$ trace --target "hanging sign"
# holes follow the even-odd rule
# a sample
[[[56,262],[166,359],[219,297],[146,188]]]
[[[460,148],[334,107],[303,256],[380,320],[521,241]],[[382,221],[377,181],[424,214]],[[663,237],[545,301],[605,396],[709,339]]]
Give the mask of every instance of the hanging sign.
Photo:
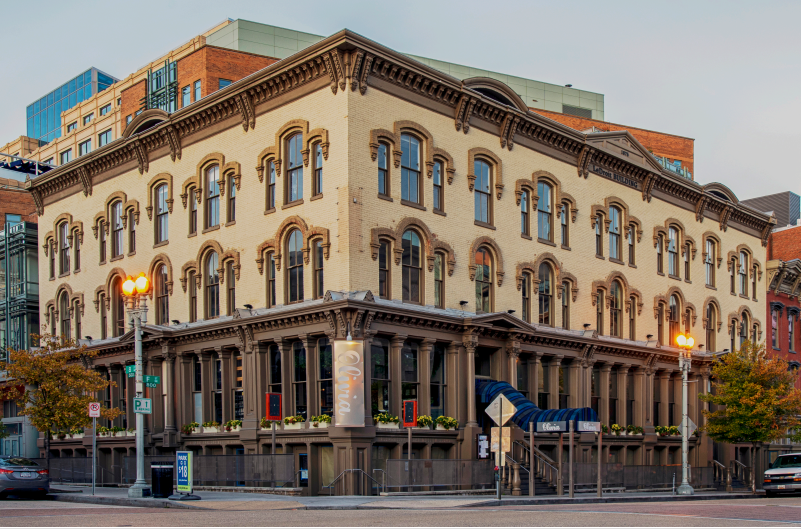
[[[334,346],[333,350],[334,354],[333,364],[334,372],[334,422],[336,426],[348,426],[355,427],[364,426],[365,409],[364,396],[364,374],[365,366],[363,350],[364,346],[364,341],[350,341],[338,340],[333,342]]]

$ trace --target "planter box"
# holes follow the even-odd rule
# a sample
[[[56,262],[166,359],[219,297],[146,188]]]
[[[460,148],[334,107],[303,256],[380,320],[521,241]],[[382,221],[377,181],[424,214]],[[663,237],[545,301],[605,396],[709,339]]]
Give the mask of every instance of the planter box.
[[[298,430],[303,429],[305,423],[301,422],[296,422],[298,423],[290,424],[284,424],[283,427],[284,430]]]
[[[376,423],[376,427],[380,429],[398,429],[398,424],[400,424],[396,422],[388,423],[382,423],[378,422],[380,423]]]
[[[126,432],[126,437],[134,437],[136,436],[136,432],[135,431],[133,432]]]
[[[313,424],[312,422],[312,428],[321,429],[327,429],[330,425],[331,423],[324,422],[320,422],[315,424],[317,424],[316,427],[314,422]]]
[[[264,428],[265,427],[260,427],[260,431],[265,432],[271,432],[272,430],[272,426]],[[281,424],[277,424],[276,422],[276,431],[281,430]]]
[[[220,429],[219,427],[204,427],[206,426],[202,427],[202,433],[206,434],[207,433],[219,433]]]
[[[127,431],[123,431],[121,432],[114,432],[114,437],[127,437]]]
[[[80,439],[84,438],[85,433],[82,433],[78,434],[72,434],[72,439]]]
[[[97,436],[100,437],[109,437],[111,433],[105,432],[101,433],[98,433]]]
[[[437,424],[436,426],[436,430],[443,430],[448,431],[452,429],[446,428],[440,424]]]
[[[241,430],[241,426],[237,426],[239,427],[232,427],[230,431],[223,427],[221,427],[221,431],[224,433],[231,433],[238,432]]]
[[[415,430],[429,430],[432,428],[429,426],[417,426],[412,428]]]

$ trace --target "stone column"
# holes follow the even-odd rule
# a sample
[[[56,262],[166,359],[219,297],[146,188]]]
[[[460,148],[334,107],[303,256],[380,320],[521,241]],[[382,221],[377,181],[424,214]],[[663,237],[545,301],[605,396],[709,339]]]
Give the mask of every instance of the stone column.
[[[478,345],[478,337],[472,334],[467,334],[463,336],[463,342],[466,352],[466,364],[467,377],[465,390],[467,399],[467,427],[477,427],[476,410],[475,381],[475,359],[476,349]]]
[[[222,423],[224,424],[228,421],[233,419],[233,381],[234,375],[232,370],[234,358],[231,350],[220,347],[215,348],[221,360],[221,370],[222,386],[221,390],[222,398]]]
[[[281,386],[283,414],[284,417],[295,415],[294,401],[294,397],[292,389],[293,374],[292,367],[294,361],[292,349],[292,341],[282,339],[279,345],[281,353]]]
[[[152,399],[152,414],[149,416],[150,420],[150,433],[162,433],[164,429],[164,381],[162,377],[162,383],[153,388],[145,388],[147,396]],[[154,356],[150,358],[148,373],[155,376],[163,377],[162,367],[163,359],[161,356]]]
[[[568,379],[569,388],[568,408],[576,408],[581,407],[580,394],[580,384],[582,372],[581,364],[577,359],[573,359],[569,365],[569,374]]]
[[[398,416],[400,421],[402,410],[402,379],[401,356],[401,350],[406,339],[407,335],[396,334],[390,341],[390,378],[391,382],[390,386],[391,390],[390,399],[390,413]]]
[[[306,383],[307,405],[307,420],[316,415],[320,415],[320,404],[318,396],[318,389],[317,387],[319,358],[317,348],[317,339],[308,334],[299,335],[303,342],[306,353]]]
[[[376,331],[364,331],[364,396],[365,413],[364,422],[365,426],[374,426],[372,416],[372,393],[371,389],[372,365],[372,341],[376,334]],[[333,345],[333,341],[336,337],[336,333],[330,333],[328,336]],[[336,381],[336,375],[334,375],[334,384]],[[368,318],[372,321],[372,316]]]
[[[464,410],[465,407],[460,405],[464,384],[464,378],[462,375],[462,367],[459,354],[460,344],[457,342],[451,342],[447,348],[446,389],[445,415],[455,418],[463,425],[467,419]]]
[[[618,396],[617,409],[618,425],[625,427],[631,420],[631,418],[627,417],[628,383],[627,385],[628,376],[628,372],[631,367],[631,364],[625,364],[618,367]],[[625,464],[625,459],[623,461]]]
[[[205,350],[207,351],[200,351],[199,355],[201,364],[202,416],[202,422],[210,421],[214,420],[213,399],[215,372],[214,374],[214,355],[213,351]]]
[[[681,425],[682,417],[682,376],[680,371],[677,371],[671,382],[673,384],[674,392],[674,414],[671,418],[671,425]]]
[[[644,412],[645,419],[642,426],[654,426],[653,420],[654,420],[653,414],[654,404],[654,389],[655,371],[652,367],[645,370],[645,384],[644,388],[645,398],[644,400],[645,404],[645,414]]]
[[[510,339],[506,343],[505,349],[508,361],[507,360],[508,368],[508,382],[513,388],[518,389],[518,379],[517,375],[519,355],[521,350],[519,340]]]
[[[268,342],[257,342],[253,348],[255,371],[254,375],[245,374],[247,384],[253,384],[255,387],[255,397],[254,408],[256,416],[256,428],[258,429],[262,417],[266,416],[266,394],[268,391],[269,350],[272,343]]]
[[[119,407],[121,391],[120,382],[120,364],[112,364],[108,366],[108,372],[110,381],[114,383],[114,385],[110,387],[110,404],[111,408]],[[122,426],[122,421],[121,416],[113,420],[112,423],[115,426]]]
[[[551,358],[548,365],[549,373],[549,383],[550,387],[545,389],[549,392],[549,409],[559,409],[559,369],[564,355],[558,355]]]
[[[177,369],[177,384],[178,390],[176,398],[178,405],[176,423],[181,425],[190,423],[194,421],[194,378],[193,365],[194,351],[186,351],[180,354]]]
[[[529,371],[529,381],[531,401],[537,406],[539,406],[538,393],[539,395],[539,369],[541,365],[542,353],[535,352],[532,356],[528,363]]]
[[[609,426],[609,422],[610,380],[612,365],[607,362],[600,367],[600,375],[598,383],[600,384],[600,388],[599,418],[600,422]]]
[[[646,379],[645,370],[642,366],[638,366],[635,371],[634,378],[633,418],[629,422],[636,426],[644,426],[645,422],[645,407],[647,404],[648,400],[645,394]]]
[[[654,423],[654,426],[669,426],[673,424],[669,415],[670,408],[669,403],[669,384],[671,383],[672,371],[670,370],[664,370],[659,374],[660,406],[660,410],[659,412],[661,425]]]
[[[427,338],[420,343],[420,356],[418,360],[418,374],[420,386],[418,408],[418,415],[430,415],[431,411],[430,386],[430,378],[431,374],[430,359],[431,352],[435,342],[435,339]]]
[[[163,384],[164,392],[166,396],[165,411],[165,433],[169,432],[173,435],[177,432],[175,416],[175,403],[176,401],[174,380],[175,374],[175,364],[176,356],[175,351],[171,350],[166,353],[165,359],[166,367]]]

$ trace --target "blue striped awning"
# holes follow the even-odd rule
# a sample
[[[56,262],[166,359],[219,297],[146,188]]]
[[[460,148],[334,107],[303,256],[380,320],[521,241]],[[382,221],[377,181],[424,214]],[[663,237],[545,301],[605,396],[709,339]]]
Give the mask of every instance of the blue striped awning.
[[[481,403],[490,404],[501,392],[518,410],[511,420],[526,432],[531,422],[574,421],[587,421],[594,422],[598,421],[597,413],[591,408],[559,409],[542,410],[529,400],[521,393],[512,387],[509,383],[490,380],[476,380],[476,394]]]

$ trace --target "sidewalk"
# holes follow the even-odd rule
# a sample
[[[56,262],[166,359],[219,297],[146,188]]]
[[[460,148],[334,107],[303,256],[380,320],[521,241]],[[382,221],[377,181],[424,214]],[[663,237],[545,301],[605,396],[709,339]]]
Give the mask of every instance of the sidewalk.
[[[576,494],[574,499],[565,496],[559,497],[554,495],[533,497],[521,496],[503,496],[500,502],[493,497],[437,496],[314,496],[289,497],[282,495],[205,491],[197,493],[202,500],[182,502],[156,498],[128,499],[126,488],[96,488],[96,494],[92,496],[91,487],[69,486],[53,486],[55,492],[48,496],[54,501],[116,505],[135,507],[157,507],[182,509],[241,510],[329,510],[382,509],[445,509],[450,508],[530,505],[611,503],[628,502],[658,502],[747,499],[756,497],[749,493],[736,493],[714,492],[697,494],[692,496],[674,496],[669,493],[617,493],[598,498],[595,493]]]

